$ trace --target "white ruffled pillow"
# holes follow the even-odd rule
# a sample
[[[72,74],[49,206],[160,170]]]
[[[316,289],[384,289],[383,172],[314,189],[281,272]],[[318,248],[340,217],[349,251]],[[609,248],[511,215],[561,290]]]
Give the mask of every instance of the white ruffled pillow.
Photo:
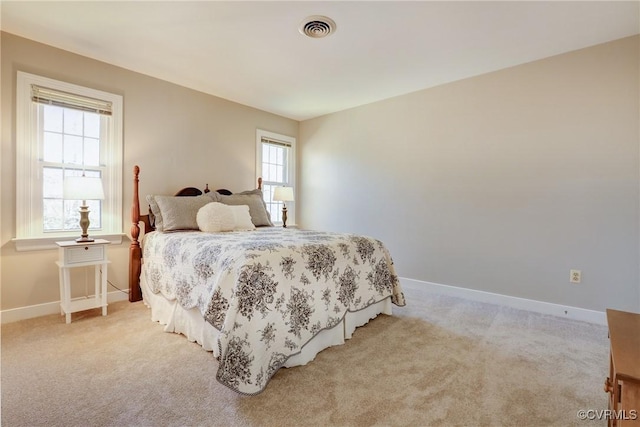
[[[239,231],[248,230],[252,230],[256,228],[252,221],[250,214],[250,207],[247,205],[225,205],[233,212],[235,221],[235,225],[234,230]]]
[[[196,219],[199,229],[204,232],[218,232],[231,231],[235,229],[236,223],[234,212],[230,206],[217,202],[211,202],[200,208],[197,213]]]

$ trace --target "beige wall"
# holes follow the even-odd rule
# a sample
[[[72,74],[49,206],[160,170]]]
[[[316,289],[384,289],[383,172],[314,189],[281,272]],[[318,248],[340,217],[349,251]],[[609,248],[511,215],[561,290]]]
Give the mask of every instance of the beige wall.
[[[388,244],[401,277],[602,311],[609,307],[640,312],[639,257],[639,40],[636,36],[302,122],[300,126],[299,221],[305,227],[372,234]],[[569,269],[582,269],[582,284],[569,284]]]
[[[185,186],[203,187],[206,182],[213,188],[225,187],[235,191],[255,188],[255,137],[257,128],[297,137],[298,122],[234,103],[140,74],[8,34],[2,32],[1,47],[1,109],[2,113],[1,202],[1,310],[59,301],[56,250],[17,252],[11,240],[15,235],[15,112],[16,74],[19,70],[118,94],[124,96],[124,150],[123,173],[124,180],[123,231],[128,233],[130,228],[131,172],[135,163],[141,166],[140,194],[156,193],[171,194]],[[110,247],[109,280],[119,287],[126,289],[128,285],[128,238],[120,245]]]

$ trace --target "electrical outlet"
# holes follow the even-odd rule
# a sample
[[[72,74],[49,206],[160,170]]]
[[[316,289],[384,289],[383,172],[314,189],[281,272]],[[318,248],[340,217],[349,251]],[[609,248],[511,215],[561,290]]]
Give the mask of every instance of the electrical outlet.
[[[579,270],[572,270],[574,269],[570,270],[570,282],[573,283],[577,283],[575,284],[581,283],[581,271]]]

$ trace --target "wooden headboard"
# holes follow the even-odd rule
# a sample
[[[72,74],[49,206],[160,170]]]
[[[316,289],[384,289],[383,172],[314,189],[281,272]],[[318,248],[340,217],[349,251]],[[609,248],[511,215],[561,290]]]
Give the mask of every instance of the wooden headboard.
[[[139,190],[139,180],[140,168],[136,164],[133,169],[133,198],[131,212],[131,239],[129,259],[129,301],[134,302],[142,300],[142,295],[140,285],[140,279],[142,260],[142,252],[139,240],[140,232],[140,222],[144,223],[144,234],[155,230],[153,224],[151,211],[144,215],[140,215]],[[195,187],[186,187],[177,192],[174,196],[198,196],[210,192],[208,183],[203,191]],[[231,191],[224,189],[218,189],[216,192],[227,195],[232,195]],[[262,178],[258,178],[258,189],[262,190]]]

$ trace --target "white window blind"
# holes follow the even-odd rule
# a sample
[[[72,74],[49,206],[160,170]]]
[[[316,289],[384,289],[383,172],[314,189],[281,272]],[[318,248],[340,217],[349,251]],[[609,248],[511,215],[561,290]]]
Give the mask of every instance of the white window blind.
[[[290,148],[292,145],[291,143],[283,141],[281,141],[269,138],[262,136],[260,141],[264,144],[268,144],[276,146],[286,147]]]
[[[32,94],[31,98],[33,102],[57,106],[59,107],[68,108],[100,114],[107,115],[112,115],[112,110],[113,104],[112,102],[86,97],[81,95],[69,93],[32,84]]]

